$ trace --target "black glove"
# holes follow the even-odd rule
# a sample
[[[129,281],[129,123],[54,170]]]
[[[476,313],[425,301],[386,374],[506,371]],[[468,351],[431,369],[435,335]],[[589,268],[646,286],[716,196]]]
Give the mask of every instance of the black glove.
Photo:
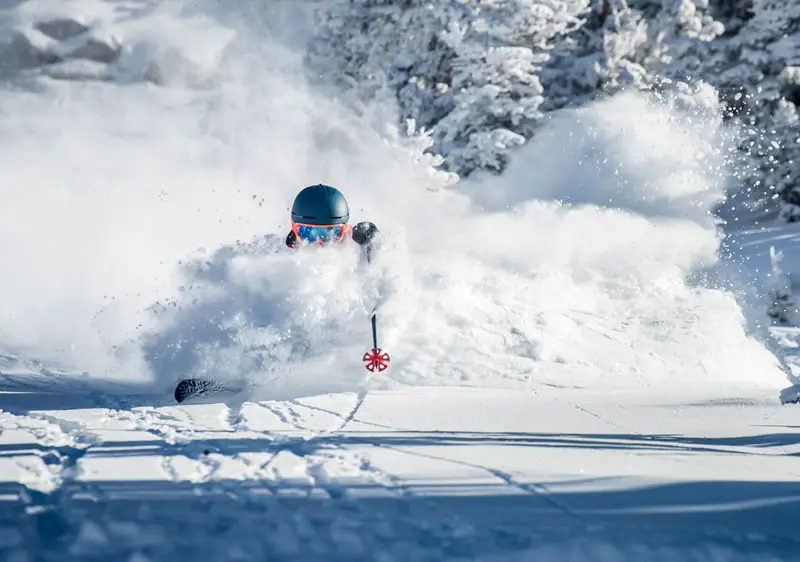
[[[363,221],[356,224],[352,230],[352,238],[362,249],[363,255],[365,256],[368,263],[372,262],[375,245],[373,242],[377,242],[377,237],[379,231],[375,224],[367,221]]]
[[[294,230],[290,231],[286,238],[285,242],[287,247],[291,248],[295,248],[296,247],[298,242],[296,233],[295,233]]]
[[[375,224],[367,221],[362,221],[355,225],[352,230],[352,239],[361,246],[368,244],[370,244],[379,232],[379,231]]]

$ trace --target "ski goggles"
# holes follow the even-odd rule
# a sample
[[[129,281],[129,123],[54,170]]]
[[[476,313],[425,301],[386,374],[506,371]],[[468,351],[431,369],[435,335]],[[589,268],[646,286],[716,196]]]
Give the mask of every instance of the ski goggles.
[[[299,223],[293,223],[292,228],[298,238],[311,244],[324,245],[341,241],[349,229],[349,225],[345,224],[325,225],[314,225]]]

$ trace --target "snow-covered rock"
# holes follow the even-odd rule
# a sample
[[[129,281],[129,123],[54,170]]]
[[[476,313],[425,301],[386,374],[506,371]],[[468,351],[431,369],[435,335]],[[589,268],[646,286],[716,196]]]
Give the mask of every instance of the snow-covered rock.
[[[37,21],[33,24],[34,28],[51,38],[57,41],[64,41],[84,34],[89,31],[89,27],[82,22],[68,18],[58,18],[49,20]]]
[[[218,57],[229,37],[225,35],[193,48],[189,35],[183,37],[177,28],[202,27],[203,22],[192,22],[187,25],[168,10],[154,15],[149,23],[144,25],[136,18],[125,17],[125,11],[108,10],[105,2],[98,0],[84,4],[49,4],[23,3],[24,10],[0,22],[0,73],[11,78],[19,74],[27,77],[43,76],[63,80],[103,80],[146,81],[161,86],[206,87],[217,72]]]
[[[796,404],[800,403],[800,385],[794,385],[781,391],[780,395],[780,399],[782,404]]]

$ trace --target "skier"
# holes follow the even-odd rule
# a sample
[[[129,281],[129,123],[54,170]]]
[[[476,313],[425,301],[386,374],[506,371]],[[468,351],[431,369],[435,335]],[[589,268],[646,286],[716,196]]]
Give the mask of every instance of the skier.
[[[291,211],[291,229],[285,241],[287,247],[294,249],[306,244],[311,245],[330,246],[341,243],[348,236],[361,247],[367,260],[371,262],[379,231],[373,222],[363,221],[350,228],[349,206],[343,194],[335,188],[320,184],[306,187],[296,196]],[[219,394],[237,394],[247,387],[240,382],[228,383],[202,377],[190,377],[178,382],[174,392],[175,400],[179,403],[194,398]],[[381,372],[389,366],[390,357],[385,351],[378,347],[376,329],[376,315],[374,309],[370,317],[372,325],[373,343],[372,348],[363,357],[364,366],[371,372]]]
[[[322,184],[305,187],[296,197],[291,210],[291,219],[292,229],[286,237],[286,245],[293,249],[302,244],[326,246],[340,243],[349,235],[361,248],[368,262],[371,263],[375,244],[378,240],[379,230],[373,222],[361,221],[351,228],[349,224],[350,213],[348,204],[344,196],[338,189]],[[378,346],[376,320],[377,304],[370,315],[372,328],[373,346],[362,358],[366,369],[372,373],[382,372],[389,367],[390,355]]]
[[[373,222],[361,221],[351,228],[349,224],[350,215],[348,203],[343,194],[336,188],[321,184],[305,187],[299,192],[294,201],[291,211],[291,230],[285,240],[287,247],[294,249],[304,244],[326,246],[340,243],[348,236],[362,248],[366,255],[368,262],[371,262],[379,230]]]

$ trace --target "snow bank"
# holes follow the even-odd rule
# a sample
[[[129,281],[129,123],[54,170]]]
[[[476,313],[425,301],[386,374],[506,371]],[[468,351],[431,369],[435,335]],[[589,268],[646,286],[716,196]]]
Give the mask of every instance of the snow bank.
[[[309,30],[282,24],[303,21],[298,6],[276,7],[261,23],[249,13],[218,15],[212,3],[202,16],[142,6],[129,26],[148,31],[150,44],[184,53],[181,38],[192,37],[191,45],[230,39],[209,57],[215,78],[204,89],[154,88],[145,84],[36,82],[37,91],[0,90],[0,164],[6,172],[0,220],[0,269],[15,273],[0,277],[0,343],[107,377],[153,377],[165,386],[190,373],[259,380],[266,395],[297,395],[355,387],[365,375],[359,357],[370,346],[368,312],[380,300],[380,342],[395,357],[390,373],[374,379],[375,386],[402,384],[533,386],[540,384],[613,386],[733,382],[780,387],[784,380],[772,356],[747,333],[741,312],[731,294],[691,282],[691,274],[714,265],[718,239],[705,211],[720,196],[706,130],[627,94],[554,121],[539,141],[521,152],[507,177],[457,191],[445,189],[449,178],[432,172],[416,150],[377,134],[329,93],[312,89],[302,77],[298,42]],[[364,269],[354,248],[286,254],[281,248],[292,198],[302,186],[319,181],[339,186],[350,200],[353,220],[374,220],[384,233],[384,248],[375,267]]]

